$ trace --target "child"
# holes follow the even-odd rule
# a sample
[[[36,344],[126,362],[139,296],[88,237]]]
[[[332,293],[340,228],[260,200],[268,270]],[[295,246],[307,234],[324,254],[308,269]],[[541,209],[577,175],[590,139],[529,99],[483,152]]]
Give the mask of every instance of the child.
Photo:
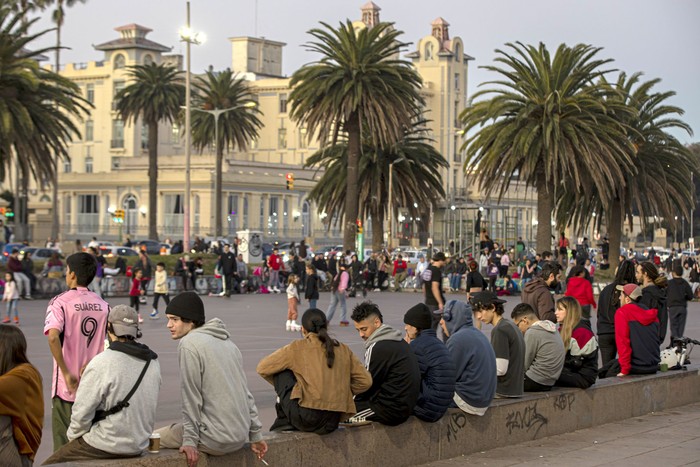
[[[299,301],[299,296],[297,288],[297,284],[299,280],[298,276],[294,274],[290,274],[288,277],[288,285],[286,290],[288,299],[288,319],[286,323],[286,331],[301,331],[301,326],[296,322],[298,315],[298,311],[297,309]]]
[[[11,319],[11,315],[13,310],[15,315],[14,320],[15,325],[19,325],[17,303],[19,299],[19,292],[12,272],[7,272],[5,275],[5,286],[3,300],[7,302],[6,309],[7,316],[3,319],[2,323],[10,323]]]
[[[138,269],[134,274],[133,278],[132,285],[129,295],[130,295],[130,306],[139,312],[139,310],[140,297],[146,292],[141,290],[141,286],[143,275],[142,270]],[[139,323],[143,323],[143,319],[139,313],[138,318]]]
[[[167,277],[167,273],[165,269],[165,264],[162,262],[158,262],[156,266],[155,280],[154,289],[153,310],[149,317],[152,319],[158,319],[158,304],[161,297],[162,297],[167,307],[170,301],[168,293]]]
[[[678,339],[682,338],[685,330],[687,315],[687,302],[693,299],[693,293],[690,284],[682,277],[683,273],[683,268],[680,264],[676,264],[673,269],[672,273],[673,277],[668,283],[667,292],[667,304],[670,323],[671,335],[670,345],[673,345],[674,339]]]
[[[317,302],[319,298],[319,278],[316,272],[316,267],[309,263],[306,267],[306,275],[307,277],[305,291],[305,297],[309,302],[309,308],[316,308]]]

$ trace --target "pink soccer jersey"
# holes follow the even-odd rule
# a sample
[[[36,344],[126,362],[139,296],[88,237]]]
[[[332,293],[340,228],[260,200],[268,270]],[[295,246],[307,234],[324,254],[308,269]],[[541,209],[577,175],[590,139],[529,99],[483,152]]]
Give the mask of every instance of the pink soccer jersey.
[[[94,293],[83,287],[67,291],[53,298],[48,305],[45,323],[44,332],[47,336],[50,329],[57,329],[61,334],[63,357],[70,372],[79,378],[81,368],[104,349],[104,342],[109,311],[109,304]],[[54,360],[54,367],[52,377],[52,397],[57,396],[66,402],[74,402],[76,395],[68,392],[63,375]]]

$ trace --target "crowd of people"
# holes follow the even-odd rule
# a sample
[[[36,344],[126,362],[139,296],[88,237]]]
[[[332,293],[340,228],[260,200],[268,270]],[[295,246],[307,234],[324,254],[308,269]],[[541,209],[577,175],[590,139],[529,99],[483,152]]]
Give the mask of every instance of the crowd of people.
[[[299,258],[303,265],[282,278],[281,259],[275,250],[267,259],[270,290],[287,292],[287,331],[301,331],[301,336],[258,362],[257,373],[274,387],[277,398],[273,431],[297,430],[325,435],[342,425],[353,426],[375,422],[395,426],[413,417],[435,423],[452,407],[472,416],[483,416],[495,398],[519,398],[527,392],[550,391],[554,386],[588,389],[598,378],[655,373],[659,368],[661,350],[670,324],[671,341],[683,336],[688,303],[694,293],[682,270],[687,266],[675,261],[670,279],[653,262],[624,259],[596,302],[586,261],[571,265],[565,281],[563,265],[547,251],[533,259],[513,258],[514,262],[529,262],[533,273],[522,289],[519,302],[507,318],[502,292],[479,276],[479,263],[460,259],[454,262],[459,268],[450,273],[450,259],[442,252],[433,253],[418,274],[424,299],[405,311],[403,332],[386,324],[381,309],[369,300],[355,304],[348,319],[346,296],[354,286],[381,288],[388,275],[395,276],[394,289],[399,291],[408,269],[400,255],[392,262],[375,253],[362,264],[353,253],[329,260],[323,270],[317,258]],[[158,302],[163,298],[168,332],[178,343],[183,421],[155,430],[163,448],[179,449],[191,467],[197,464],[201,452],[218,457],[248,445],[260,460],[268,451],[254,399],[247,386],[241,353],[220,318],[207,319],[204,304],[196,291],[183,291],[170,300],[163,263],[153,266],[144,251],[134,269],[130,305],[111,306],[90,286],[100,275],[99,252],[75,253],[66,259],[65,280],[69,290],[50,300],[43,329],[55,364],[51,377],[53,453],[46,463],[141,456],[155,427],[161,372],[158,355],[141,342],[139,304],[148,280],[156,281],[152,317],[158,317]],[[44,412],[40,375],[26,357],[26,341],[18,326],[0,323],[0,465],[31,465],[40,443]],[[217,261],[224,297],[243,285],[236,251],[226,244]],[[354,325],[366,348],[362,361],[332,334],[330,325],[340,306],[340,326]],[[326,312],[317,307],[319,292],[328,280],[332,299]],[[7,277],[8,314],[16,304],[20,287]],[[515,265],[500,256],[496,273],[504,279]],[[463,290],[463,299],[446,300],[445,292]],[[491,326],[490,342],[482,332],[482,326]],[[596,334],[590,322],[595,309],[597,313]],[[483,253],[500,250],[486,244]],[[302,293],[309,307],[300,307]]]

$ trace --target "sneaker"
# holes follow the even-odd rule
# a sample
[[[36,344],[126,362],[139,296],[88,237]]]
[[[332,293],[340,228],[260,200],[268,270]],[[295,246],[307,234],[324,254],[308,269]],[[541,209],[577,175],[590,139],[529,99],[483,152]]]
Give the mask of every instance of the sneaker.
[[[2,321],[3,324],[10,323],[11,321],[9,317],[5,317]]]
[[[141,315],[140,314],[139,312],[138,317],[138,323],[140,324],[144,322],[144,321]]]
[[[292,331],[296,332],[300,332],[302,328],[299,324],[293,321],[291,324]]]
[[[343,327],[347,327],[349,326],[349,322],[347,321],[340,321],[339,326]]]
[[[33,300],[33,298],[29,295],[28,295],[23,298],[26,300]]]
[[[20,323],[18,317],[15,317],[14,319],[14,323],[15,325],[19,325]]]
[[[286,331],[292,331],[292,322],[289,320],[287,320],[286,325]]]
[[[378,288],[376,288],[372,291],[376,292],[380,292],[381,290]]]
[[[149,315],[151,319],[158,319],[159,317],[159,311],[154,309],[152,313]]]

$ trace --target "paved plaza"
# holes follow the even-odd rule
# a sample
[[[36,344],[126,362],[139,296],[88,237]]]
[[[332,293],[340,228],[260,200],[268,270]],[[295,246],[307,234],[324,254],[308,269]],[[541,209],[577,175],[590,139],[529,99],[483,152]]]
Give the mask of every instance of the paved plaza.
[[[287,308],[286,294],[266,295],[236,295],[228,299],[216,297],[202,297],[205,304],[207,318],[219,317],[226,323],[234,341],[242,351],[245,368],[250,390],[255,398],[265,429],[269,428],[274,419],[274,407],[275,395],[271,386],[256,374],[255,367],[261,358],[297,338],[301,334],[284,331]],[[180,407],[179,375],[177,361],[177,341],[173,341],[165,328],[166,320],[162,317],[158,320],[148,320],[151,307],[142,305],[141,313],[147,319],[142,326],[143,336],[141,340],[159,354],[163,382],[161,388],[157,416],[157,427],[179,420],[181,416]],[[51,435],[50,380],[52,361],[47,342],[42,332],[45,312],[48,300],[36,300],[19,302],[21,326],[28,339],[29,357],[38,368],[44,380],[45,409],[44,432],[41,446],[36,460],[38,466],[50,453],[52,448]],[[422,300],[422,295],[417,293],[370,292],[367,298],[378,304],[385,317],[385,323],[403,330],[403,315],[408,308]],[[342,328],[338,326],[339,317],[337,311],[331,331],[338,339],[350,346],[359,357],[363,358],[363,343],[353,327]],[[686,335],[700,339],[700,302],[694,302],[690,304]],[[128,296],[108,299],[111,305],[128,304]],[[319,307],[323,310],[329,305],[330,296],[322,292]],[[508,298],[506,316],[519,301],[518,297]],[[360,298],[348,298],[348,316],[354,305],[364,299]],[[464,299],[464,294],[449,294],[447,299]],[[700,359],[700,349],[696,349],[694,360]],[[484,329],[487,336],[491,329]],[[299,309],[305,309],[306,302]]]

